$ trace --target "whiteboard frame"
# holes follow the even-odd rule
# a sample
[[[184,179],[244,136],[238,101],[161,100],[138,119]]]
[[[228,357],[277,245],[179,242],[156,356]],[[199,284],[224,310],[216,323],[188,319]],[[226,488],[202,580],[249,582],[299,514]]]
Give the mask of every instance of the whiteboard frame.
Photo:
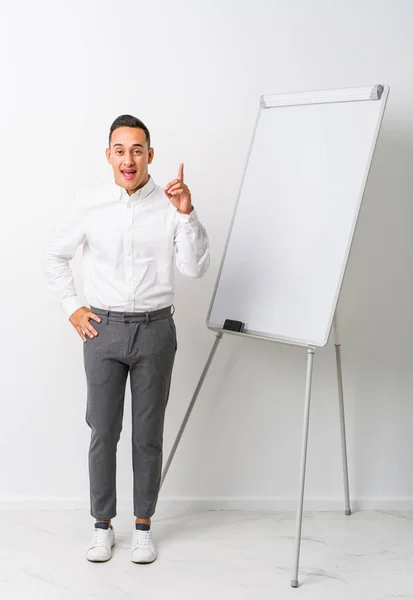
[[[381,84],[369,86],[322,90],[273,95],[261,95],[260,100],[260,105],[256,119],[250,144],[227,237],[209,308],[206,320],[207,327],[212,331],[275,342],[306,347],[324,347],[328,342],[345,274],[363,199],[382,121],[390,89],[389,85]],[[235,332],[225,329],[221,326],[209,322],[224,265],[247,170],[262,110],[280,107],[337,102],[358,102],[360,101],[379,101],[381,106],[361,187],[357,207],[351,229],[351,233],[344,258],[331,312],[325,338],[321,344],[317,341],[288,338],[246,329],[242,332]],[[233,318],[229,314],[227,318]]]

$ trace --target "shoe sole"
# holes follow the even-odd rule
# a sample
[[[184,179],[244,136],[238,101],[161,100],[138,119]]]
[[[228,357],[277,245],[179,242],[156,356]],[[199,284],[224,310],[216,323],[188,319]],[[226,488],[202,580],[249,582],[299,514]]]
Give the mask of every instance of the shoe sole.
[[[131,561],[135,563],[136,564],[149,564],[155,561],[157,557],[156,557],[151,560],[139,560],[133,559],[131,556]]]

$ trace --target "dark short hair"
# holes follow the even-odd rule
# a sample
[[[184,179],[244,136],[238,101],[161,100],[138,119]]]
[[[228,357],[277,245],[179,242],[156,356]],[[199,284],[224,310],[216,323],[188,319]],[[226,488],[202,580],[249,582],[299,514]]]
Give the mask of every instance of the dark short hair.
[[[121,127],[126,127],[137,128],[141,129],[145,132],[148,149],[151,145],[150,133],[148,129],[142,121],[135,117],[130,115],[121,115],[115,119],[111,126],[109,136],[109,148],[111,141],[112,135],[115,130]]]

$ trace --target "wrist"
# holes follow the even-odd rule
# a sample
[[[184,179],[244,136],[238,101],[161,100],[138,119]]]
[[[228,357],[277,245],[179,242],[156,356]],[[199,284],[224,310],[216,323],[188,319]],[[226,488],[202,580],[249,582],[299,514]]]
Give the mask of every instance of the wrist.
[[[191,214],[191,213],[194,209],[193,205],[191,205],[191,207],[187,210],[189,211],[186,211],[180,210],[178,207],[177,211],[182,214],[187,215]]]

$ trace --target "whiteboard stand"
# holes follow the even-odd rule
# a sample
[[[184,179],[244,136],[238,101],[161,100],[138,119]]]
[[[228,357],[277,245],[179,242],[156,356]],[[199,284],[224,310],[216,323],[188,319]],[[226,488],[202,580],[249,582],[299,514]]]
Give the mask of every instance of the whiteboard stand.
[[[307,367],[305,391],[304,416],[303,425],[299,496],[297,510],[294,564],[291,587],[298,587],[298,575],[300,552],[305,482],[308,442],[309,420],[314,356],[315,346],[307,346]],[[341,347],[339,336],[337,312],[334,316],[334,341],[336,360],[338,388],[340,422],[344,481],[345,501],[345,515],[351,515],[349,491],[346,436],[341,357]],[[161,478],[161,488],[169,469],[203,384],[223,335],[223,331],[218,331],[214,343],[188,408],[165,465]]]
[[[237,200],[207,319],[207,327],[217,334],[215,341],[161,477],[162,485],[220,341],[225,333],[301,346],[307,349],[307,365],[298,506],[297,510],[295,558],[291,583],[292,587],[298,587],[298,579],[313,367],[315,349],[326,345],[333,331],[336,360],[346,515],[351,515],[349,491],[340,340],[336,309],[371,164],[389,92],[389,85],[377,84],[362,87],[261,96],[259,109]],[[235,331],[229,330],[227,320],[243,326]]]

